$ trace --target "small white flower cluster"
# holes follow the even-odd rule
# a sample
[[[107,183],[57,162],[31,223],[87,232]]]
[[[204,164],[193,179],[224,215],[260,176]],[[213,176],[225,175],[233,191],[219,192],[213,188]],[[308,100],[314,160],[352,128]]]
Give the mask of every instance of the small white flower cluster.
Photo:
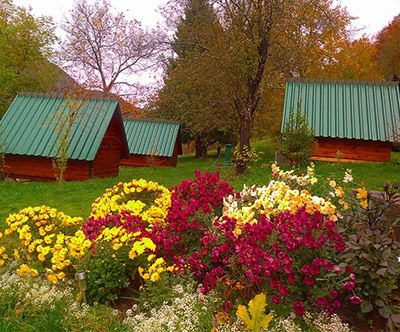
[[[352,173],[352,170],[351,169],[347,169],[345,173],[345,175],[343,181],[344,183],[348,183],[353,181],[354,179],[351,173]]]
[[[321,312],[317,314],[311,314],[307,311],[303,317],[305,325],[310,328],[310,330],[318,332],[349,332],[351,331],[348,325],[342,322],[340,318],[335,314],[329,316],[326,312]],[[303,332],[302,328],[295,323],[296,314],[292,313],[287,318],[283,318],[274,315],[273,324],[268,330],[270,332]]]
[[[194,290],[193,284],[184,287],[180,285],[173,286],[173,293],[176,297],[169,301],[165,301],[161,307],[157,310],[153,309],[147,314],[142,312],[134,314],[137,309],[137,305],[126,311],[127,318],[123,322],[128,331],[137,332],[159,332],[164,331],[173,332],[177,331],[184,332],[198,331],[200,324],[200,315],[208,310],[210,304],[214,302],[214,297],[211,293],[205,296],[198,290]],[[235,330],[229,329],[228,331],[234,332]]]
[[[72,288],[66,287],[62,289],[51,283],[47,279],[35,278],[28,278],[26,282],[23,282],[22,278],[15,273],[16,266],[10,265],[10,267],[5,269],[0,275],[0,294],[3,292],[18,294],[18,301],[25,304],[32,304],[35,308],[39,308],[43,307],[51,310],[55,309],[55,304],[57,301],[63,303],[65,308],[65,315],[69,315],[79,319],[83,319],[89,315],[90,310],[90,306],[75,301]]]
[[[326,312],[322,312],[317,315],[311,315],[310,313],[306,313],[304,317],[304,321],[310,326],[314,326],[321,332],[349,332],[351,331],[348,325],[342,322],[340,318],[335,314],[329,316]]]
[[[278,316],[273,315],[274,317],[272,322],[273,322],[272,326],[270,327],[269,327],[268,331],[273,332],[302,332],[302,330],[299,326],[298,327],[294,321],[294,320],[296,316],[293,312],[287,318],[283,318]]]

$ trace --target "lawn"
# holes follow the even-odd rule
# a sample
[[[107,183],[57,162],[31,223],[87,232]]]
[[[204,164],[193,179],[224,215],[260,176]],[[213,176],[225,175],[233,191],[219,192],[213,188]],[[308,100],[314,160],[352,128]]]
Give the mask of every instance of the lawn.
[[[224,167],[213,166],[217,156],[216,151],[211,151],[208,159],[197,159],[192,155],[180,156],[177,168],[147,168],[121,167],[119,176],[115,178],[97,179],[83,182],[79,181],[66,182],[62,184],[47,182],[0,182],[0,228],[5,227],[4,221],[10,213],[15,213],[27,206],[34,206],[45,205],[56,208],[61,211],[72,216],[80,216],[86,219],[89,214],[93,200],[102,195],[106,189],[110,188],[119,182],[124,182],[134,179],[142,178],[149,181],[155,181],[167,187],[179,184],[184,179],[193,179],[195,169],[211,172],[219,171],[221,178],[227,181],[238,191],[242,189],[244,184],[262,186],[268,183],[271,178],[271,170],[270,165],[274,160],[274,148],[270,141],[264,141],[254,142],[253,147],[260,153],[260,159],[251,166],[243,176],[236,176],[234,166]],[[380,190],[385,182],[393,183],[400,180],[400,153],[392,153],[391,163],[340,163],[316,162],[316,176],[322,181],[331,176],[343,176],[345,169],[352,169],[353,175],[357,183],[364,183],[369,190]],[[215,164],[223,164],[224,154]]]

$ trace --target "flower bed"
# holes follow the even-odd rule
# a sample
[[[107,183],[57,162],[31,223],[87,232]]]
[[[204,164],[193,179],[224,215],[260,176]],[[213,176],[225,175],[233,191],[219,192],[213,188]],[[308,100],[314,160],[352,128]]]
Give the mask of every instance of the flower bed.
[[[0,265],[6,270],[11,264],[23,281],[44,277],[53,284],[71,285],[75,271],[86,271],[89,302],[117,303],[128,296],[134,304],[123,323],[134,331],[148,324],[157,314],[171,317],[164,322],[161,318],[151,323],[154,330],[173,331],[196,325],[201,329],[219,331],[234,331],[241,326],[251,330],[252,325],[274,331],[294,330],[312,326],[315,331],[323,331],[336,325],[338,330],[349,330],[333,314],[342,308],[352,306],[355,313],[379,313],[392,328],[400,321],[394,291],[397,287],[398,260],[400,244],[390,236],[391,219],[383,216],[378,211],[389,211],[396,186],[386,187],[387,199],[379,202],[374,200],[362,186],[353,196],[346,186],[353,181],[350,170],[345,170],[343,179],[328,179],[321,195],[316,194],[314,187],[317,181],[312,164],[304,175],[282,170],[276,165],[272,165],[273,181],[262,187],[246,187],[237,193],[217,174],[195,172],[195,178],[168,189],[156,183],[141,179],[119,184],[108,190],[93,203],[90,219],[72,218],[50,207],[29,207],[9,216],[6,220],[8,227],[0,236]],[[191,286],[179,295],[176,291],[182,277]],[[183,310],[190,308],[201,318],[192,320]],[[169,316],[173,309],[177,316]]]

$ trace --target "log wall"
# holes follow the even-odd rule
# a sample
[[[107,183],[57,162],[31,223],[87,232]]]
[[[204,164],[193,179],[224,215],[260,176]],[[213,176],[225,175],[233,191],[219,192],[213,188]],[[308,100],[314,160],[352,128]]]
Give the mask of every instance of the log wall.
[[[179,136],[175,143],[172,157],[165,157],[149,155],[145,155],[131,154],[130,159],[121,159],[121,165],[129,166],[150,167],[177,167],[178,155],[183,153],[182,152],[180,139]]]
[[[56,180],[55,173],[51,158],[20,155],[5,155],[4,163],[1,169],[4,177],[27,179],[42,181],[52,181]],[[65,180],[85,180],[89,179],[89,161],[69,160],[67,164],[67,168],[63,176]]]
[[[93,164],[93,168],[91,171],[92,178],[116,177],[119,173],[120,160],[122,156],[123,146],[121,135],[121,130],[118,123],[115,113],[104,136],[94,161]]]
[[[318,146],[311,159],[316,160],[335,161],[337,157],[337,151],[341,151],[341,161],[348,162],[386,162],[390,161],[391,146],[391,142],[387,142],[367,140],[362,140],[338,138],[317,137],[318,142]]]

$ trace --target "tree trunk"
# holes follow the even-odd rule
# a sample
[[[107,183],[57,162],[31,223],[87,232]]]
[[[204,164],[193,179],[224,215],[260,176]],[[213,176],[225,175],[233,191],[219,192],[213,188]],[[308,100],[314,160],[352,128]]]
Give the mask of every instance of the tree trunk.
[[[198,138],[195,139],[195,157],[198,158],[207,158],[208,154],[207,149],[207,145],[204,144],[202,139],[198,137]]]
[[[250,151],[250,139],[252,134],[253,120],[253,113],[251,108],[250,107],[246,107],[240,118],[240,141],[239,150],[242,154],[246,146]],[[246,162],[236,162],[236,174],[239,175],[243,174],[246,168]]]

